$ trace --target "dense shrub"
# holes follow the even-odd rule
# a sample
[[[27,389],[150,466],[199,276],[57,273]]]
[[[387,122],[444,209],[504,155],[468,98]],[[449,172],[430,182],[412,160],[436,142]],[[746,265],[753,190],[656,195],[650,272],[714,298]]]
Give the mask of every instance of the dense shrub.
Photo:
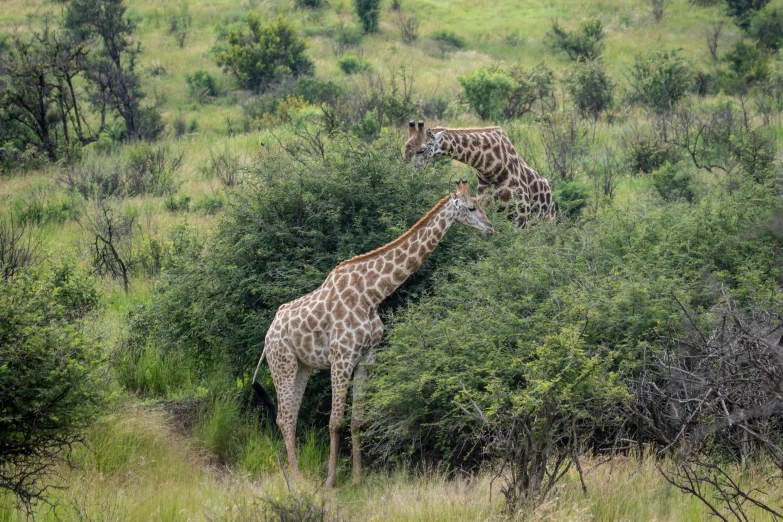
[[[514,81],[515,85],[508,98],[504,112],[504,118],[516,118],[532,111],[541,115],[552,108],[554,99],[555,76],[553,71],[542,62],[529,70],[517,64],[509,68],[506,72]]]
[[[727,8],[727,14],[735,19],[735,23],[743,29],[747,29],[751,22],[753,15],[770,3],[770,0],[726,0]]]
[[[663,111],[668,110],[675,106],[689,91],[693,82],[693,72],[690,64],[686,59],[682,58],[677,50],[667,51],[659,48],[644,55],[637,55],[632,67],[630,80],[635,92],[637,99],[656,111]]]
[[[680,164],[667,162],[651,174],[652,185],[664,200],[675,201],[681,199],[688,201],[692,201],[695,195],[692,185],[693,181],[691,172],[689,171]]]
[[[495,444],[493,424],[520,420],[518,437],[528,436],[533,449],[539,432],[526,430],[521,410],[540,407],[541,419],[555,414],[546,408],[547,392],[539,387],[551,380],[539,371],[549,361],[553,366],[569,350],[576,365],[585,364],[604,378],[581,397],[594,418],[586,418],[580,405],[571,410],[568,395],[562,395],[563,415],[571,418],[577,437],[587,432],[600,439],[603,428],[612,425],[611,410],[591,410],[606,393],[616,393],[613,371],[631,380],[641,361],[650,361],[651,353],[662,348],[661,333],[688,327],[680,303],[687,307],[694,321],[709,320],[712,307],[723,299],[721,291],[746,296],[778,286],[782,280],[780,236],[764,227],[779,208],[772,193],[748,184],[729,198],[702,199],[698,204],[654,202],[611,208],[587,219],[534,227],[521,235],[503,229],[476,261],[441,265],[428,297],[395,314],[395,323],[373,369],[368,402],[374,451],[391,461],[466,463],[483,459],[482,450]],[[564,378],[578,387],[581,378]],[[584,358],[599,357],[594,367]],[[551,383],[562,389],[566,382]]]
[[[250,169],[242,191],[232,192],[217,231],[204,256],[186,260],[164,274],[151,304],[145,311],[143,332],[154,332],[151,341],[183,352],[203,370],[211,368],[211,363],[224,363],[223,371],[239,376],[251,375],[263,347],[264,335],[279,305],[314,290],[340,261],[380,246],[402,234],[450,190],[442,171],[424,170],[414,175],[400,164],[397,141],[384,140],[371,146],[340,139],[327,149],[324,161],[297,161],[286,155],[274,156]],[[428,274],[440,263],[456,255],[463,231],[452,230],[424,266],[383,305],[391,308],[427,287]],[[321,418],[316,412],[328,410],[328,374],[313,377],[319,384],[310,385],[302,417],[306,423]]]
[[[295,0],[294,3],[298,8],[314,9],[318,9],[324,6],[324,0]]]
[[[458,81],[462,87],[464,98],[475,112],[484,120],[497,120],[501,118],[511,93],[515,88],[517,84],[512,78],[502,71],[489,69],[482,67],[467,75],[458,77]]]
[[[218,93],[217,82],[213,75],[207,71],[203,70],[198,70],[194,72],[186,74],[185,78],[189,88],[190,95],[191,97],[200,99],[206,96],[217,96]]]
[[[465,40],[452,31],[443,29],[433,32],[430,37],[431,39],[454,48],[455,49],[463,49],[466,45]]]
[[[82,162],[65,169],[61,178],[62,182],[70,190],[77,192],[87,199],[93,198],[120,197],[148,194],[159,196],[175,192],[177,188],[176,173],[182,165],[183,155],[170,152],[164,146],[152,146],[143,142],[127,148],[123,158],[114,159],[98,156],[89,156]]]
[[[341,25],[336,31],[334,36],[335,42],[337,45],[335,50],[337,54],[342,54],[347,48],[359,46],[361,44],[364,34],[360,27],[353,25]]]
[[[59,269],[54,280],[34,273],[24,273],[8,279],[0,279],[0,404],[0,490],[9,490],[23,503],[35,502],[45,493],[44,477],[59,463],[69,462],[72,446],[81,441],[81,432],[93,419],[103,398],[99,372],[101,356],[100,346],[85,334],[79,323],[80,316],[91,309],[97,299],[82,283],[82,277],[69,269]]]
[[[679,151],[674,147],[650,136],[643,135],[630,139],[626,145],[626,161],[632,173],[644,173],[648,174],[659,169],[666,162],[676,162],[679,156]]]
[[[564,51],[568,55],[570,59],[575,61],[592,60],[598,59],[602,53],[604,34],[602,22],[596,19],[582,22],[578,30],[570,33],[563,29],[555,19],[550,31],[547,35],[549,45],[558,50]]]
[[[757,45],[763,49],[776,52],[783,46],[783,9],[775,8],[766,8],[754,14],[752,18],[747,33],[757,41]]]
[[[583,117],[598,118],[600,114],[610,108],[614,97],[615,84],[606,71],[606,65],[599,61],[591,60],[585,60],[571,69],[566,78],[566,89],[574,105]]]
[[[342,72],[348,75],[365,72],[371,70],[371,64],[368,62],[353,55],[345,55],[338,60],[338,65]]]
[[[754,45],[739,39],[732,47],[730,51],[723,57],[728,64],[729,71],[725,78],[725,83],[728,90],[738,92],[746,90],[748,87],[764,81],[769,77],[769,60],[767,54]]]
[[[378,26],[380,11],[380,0],[354,0],[356,12],[361,23],[365,33],[373,33],[378,31]]]
[[[241,87],[258,91],[266,90],[272,84],[290,76],[312,75],[314,68],[313,62],[305,55],[306,43],[298,37],[294,28],[287,20],[280,18],[263,26],[260,16],[250,12],[246,18],[247,32],[240,27],[229,30],[226,47],[216,53],[216,63],[233,74]]]
[[[589,187],[584,183],[580,181],[572,181],[568,182],[558,182],[555,186],[553,195],[558,214],[567,217],[578,217],[587,206],[589,201]]]

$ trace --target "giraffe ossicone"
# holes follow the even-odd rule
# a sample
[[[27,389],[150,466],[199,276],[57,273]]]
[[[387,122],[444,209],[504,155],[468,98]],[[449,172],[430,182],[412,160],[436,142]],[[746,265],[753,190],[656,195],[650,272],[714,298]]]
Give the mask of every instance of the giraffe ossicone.
[[[476,198],[471,197],[467,181],[457,181],[457,192],[443,198],[408,231],[395,240],[375,250],[340,263],[317,289],[302,297],[280,306],[267,332],[263,351],[253,378],[253,386],[257,388],[256,377],[262,361],[267,360],[277,394],[277,423],[282,433],[292,474],[298,476],[295,431],[297,416],[307,382],[314,369],[331,369],[332,409],[330,419],[330,454],[326,486],[335,487],[336,471],[340,432],[343,422],[349,380],[355,368],[353,408],[351,423],[354,480],[361,478],[361,463],[359,433],[362,420],[362,401],[367,371],[364,365],[356,366],[364,359],[373,357],[371,349],[381,341],[383,325],[377,311],[379,304],[416,271],[436,247],[452,224],[459,223],[475,228],[489,235],[494,234],[494,229]]]
[[[509,138],[500,127],[453,129],[440,127],[425,129],[423,120],[416,123],[411,119],[409,127],[409,136],[404,148],[403,161],[419,168],[437,155],[445,155],[475,168],[479,182],[478,197],[483,201],[490,193],[500,204],[502,208],[510,208],[515,225],[521,228],[525,227],[531,216],[542,216],[555,219],[555,207],[549,182],[520,158]]]

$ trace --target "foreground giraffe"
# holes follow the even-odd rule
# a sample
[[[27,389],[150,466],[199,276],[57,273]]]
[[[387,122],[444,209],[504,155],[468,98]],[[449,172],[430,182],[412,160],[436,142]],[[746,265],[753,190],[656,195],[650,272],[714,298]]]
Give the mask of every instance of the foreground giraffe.
[[[291,302],[281,305],[266,334],[265,345],[253,379],[253,387],[260,392],[256,377],[262,361],[267,359],[278,397],[277,423],[283,435],[292,475],[298,476],[295,433],[298,412],[308,378],[314,369],[331,369],[332,407],[329,426],[330,434],[330,453],[326,486],[335,487],[336,471],[340,432],[342,426],[349,378],[368,350],[380,342],[384,329],[377,310],[381,302],[403,283],[428,257],[453,223],[458,222],[492,235],[495,231],[476,199],[470,196],[467,181],[458,182],[456,194],[451,194],[442,199],[406,233],[385,246],[343,262],[334,269],[318,289]],[[351,424],[354,481],[361,478],[361,459],[358,432],[361,420],[361,398],[366,371],[361,364],[357,369],[354,385],[354,405]]]
[[[414,166],[418,168],[438,154],[445,155],[475,168],[479,183],[478,196],[483,203],[488,189],[494,186],[494,196],[505,209],[513,199],[512,217],[516,226],[521,228],[525,227],[531,215],[544,216],[554,219],[555,210],[549,181],[541,176],[520,158],[512,143],[500,127],[465,129],[434,128],[425,130],[423,121],[418,121],[418,127],[411,119],[403,160],[407,163],[413,161]]]

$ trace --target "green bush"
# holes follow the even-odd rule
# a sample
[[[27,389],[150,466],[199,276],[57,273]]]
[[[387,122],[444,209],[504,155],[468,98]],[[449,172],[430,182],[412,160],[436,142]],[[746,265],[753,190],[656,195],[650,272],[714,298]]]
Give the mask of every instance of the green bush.
[[[365,33],[373,33],[378,31],[378,26],[380,11],[380,0],[354,0],[354,3],[357,14]]]
[[[692,185],[693,181],[693,177],[691,173],[681,165],[667,162],[658,169],[652,173],[651,178],[653,186],[663,199],[670,201],[683,200],[688,201],[692,201],[695,195]]]
[[[546,35],[551,46],[556,49],[566,52],[570,59],[575,61],[594,60],[600,58],[603,50],[603,40],[605,36],[602,23],[600,20],[595,19],[582,22],[578,30],[574,32],[570,33],[564,30],[555,19],[550,31]]]
[[[297,8],[314,9],[321,9],[324,5],[324,0],[295,0],[295,4]]]
[[[353,25],[347,25],[341,26],[336,30],[335,36],[335,40],[338,46],[341,51],[348,47],[355,47],[360,45],[364,35],[362,30],[360,27]]]
[[[738,92],[743,91],[750,86],[763,82],[769,77],[769,60],[767,54],[754,45],[739,39],[724,57],[729,69],[724,78],[725,87],[730,91]]]
[[[783,9],[775,8],[767,8],[755,13],[751,19],[750,25],[748,29],[748,35],[756,40],[758,46],[765,50],[776,52],[783,47]]]
[[[679,152],[676,147],[664,143],[654,138],[647,136],[641,136],[626,144],[626,160],[631,172],[635,174],[640,172],[648,174],[659,169],[664,163],[669,162],[676,163],[679,159]]]
[[[582,116],[596,119],[605,111],[611,107],[614,97],[615,83],[608,74],[606,70],[606,65],[599,61],[593,60],[584,60],[573,67],[568,73],[565,81],[566,89],[572,101]]]
[[[537,112],[542,115],[550,107],[554,96],[555,76],[553,71],[543,62],[528,70],[517,63],[505,72],[514,80],[515,84],[504,110],[504,116],[509,119],[519,117],[529,112]]]
[[[773,231],[747,234],[780,211],[773,192],[746,185],[729,197],[704,198],[698,203],[660,201],[607,208],[590,218],[565,221],[554,226],[540,224],[519,235],[499,224],[497,238],[473,261],[444,264],[436,273],[428,296],[398,312],[374,367],[366,409],[373,452],[387,460],[405,463],[422,462],[456,466],[484,460],[498,434],[508,432],[491,428],[518,419],[519,437],[529,433],[531,446],[540,435],[520,414],[532,410],[557,423],[570,417],[578,438],[587,433],[600,438],[603,427],[613,426],[612,410],[599,409],[603,400],[624,395],[617,387],[623,381],[632,386],[635,372],[664,348],[663,333],[692,328],[679,303],[685,305],[695,322],[710,320],[713,306],[724,299],[722,291],[735,296],[750,295],[749,288],[776,288],[783,277],[778,261],[783,239]],[[572,402],[568,390],[578,390],[583,402]],[[551,395],[563,393],[560,411]],[[592,384],[583,389],[582,375]]]
[[[754,14],[758,11],[762,10],[766,5],[770,3],[770,0],[726,0],[727,8],[727,14],[735,19],[735,23],[743,29],[747,29],[751,23]]]
[[[40,480],[58,464],[68,460],[68,448],[81,441],[81,433],[97,414],[103,398],[100,368],[101,347],[86,335],[80,323],[81,314],[94,306],[94,295],[70,269],[58,269],[54,280],[35,273],[27,273],[0,280],[0,395],[0,489],[10,490],[23,503],[35,501],[45,493],[45,485]]]
[[[496,120],[500,119],[507,104],[510,95],[517,85],[513,79],[503,72],[482,67],[467,75],[459,76],[458,80],[463,90],[463,96],[473,110],[484,120]]]
[[[345,55],[338,60],[338,67],[346,74],[350,75],[365,72],[371,70],[371,64],[368,62],[360,59],[353,55]]]
[[[577,217],[587,205],[589,201],[590,188],[585,184],[578,181],[572,181],[570,182],[558,182],[555,186],[553,197],[558,213],[567,217]]]
[[[217,82],[213,75],[207,71],[203,70],[198,70],[192,73],[186,74],[186,83],[188,84],[191,97],[200,98],[204,95],[211,96],[217,96],[218,93]]]
[[[443,29],[434,32],[430,37],[431,39],[457,49],[461,49],[465,47],[466,43],[465,39],[459,36],[453,31]]]
[[[294,28],[287,20],[280,18],[263,26],[259,16],[250,12],[246,18],[247,32],[240,27],[229,30],[226,47],[216,53],[216,63],[234,75],[240,87],[260,91],[268,89],[270,85],[292,76],[311,75],[314,69],[313,62],[305,55],[306,43],[298,37]]]
[[[694,73],[691,65],[686,59],[681,57],[677,50],[667,51],[660,48],[643,55],[637,55],[631,70],[631,84],[635,91],[636,98],[655,111],[665,111],[671,109],[689,92],[693,82]]]
[[[231,192],[218,228],[204,255],[194,255],[166,268],[150,305],[143,311],[129,343],[139,347],[151,342],[184,352],[203,373],[217,368],[240,377],[251,375],[263,347],[265,333],[278,307],[315,289],[340,261],[376,248],[400,236],[451,189],[440,170],[424,169],[414,176],[410,168],[401,166],[397,140],[385,139],[368,146],[340,136],[328,147],[324,161],[302,163],[286,155],[275,155],[250,168],[242,191]],[[457,247],[464,235],[462,230],[453,230],[418,272],[384,303],[383,308],[395,307],[427,287],[427,277],[438,264],[464,250]],[[323,423],[329,400],[328,373],[314,376],[305,398],[301,417],[304,424]]]

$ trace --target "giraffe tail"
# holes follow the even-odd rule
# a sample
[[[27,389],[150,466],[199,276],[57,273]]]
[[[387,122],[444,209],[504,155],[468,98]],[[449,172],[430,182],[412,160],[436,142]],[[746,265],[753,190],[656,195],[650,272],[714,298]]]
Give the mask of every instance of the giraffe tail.
[[[270,396],[257,380],[257,375],[259,371],[261,364],[265,358],[266,346],[265,346],[254,374],[251,387],[255,393],[256,401],[257,405],[259,403],[265,407],[270,413],[272,417],[276,417],[276,410],[275,405]]]

